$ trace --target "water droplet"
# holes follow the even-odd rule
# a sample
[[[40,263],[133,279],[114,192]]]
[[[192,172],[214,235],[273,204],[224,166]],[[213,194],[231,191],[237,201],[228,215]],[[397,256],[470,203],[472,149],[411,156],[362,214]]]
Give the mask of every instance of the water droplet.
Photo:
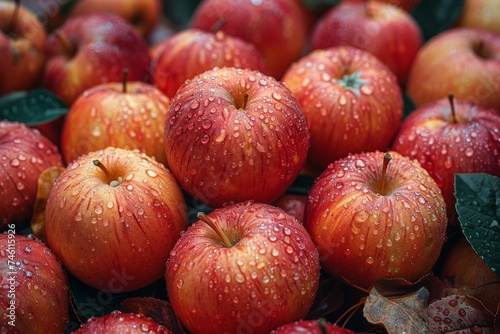
[[[368,264],[373,264],[374,263],[374,259],[372,257],[368,257],[367,256],[366,261]]]
[[[148,169],[147,171],[146,169],[146,174],[149,176],[154,178],[155,177],[158,175],[155,171]]]

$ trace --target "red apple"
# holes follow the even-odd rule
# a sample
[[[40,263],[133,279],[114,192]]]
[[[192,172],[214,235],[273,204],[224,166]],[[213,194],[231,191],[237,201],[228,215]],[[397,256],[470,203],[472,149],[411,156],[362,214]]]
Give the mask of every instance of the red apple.
[[[46,57],[46,51],[45,44],[47,35],[45,29],[39,21],[36,15],[23,6],[16,2],[6,1],[0,1],[0,53],[1,57],[0,66],[0,96],[12,92],[20,90],[27,90],[33,88],[41,76]]]
[[[197,216],[201,219],[191,225],[176,244],[167,263],[166,278],[167,292],[174,311],[190,333],[268,333],[279,326],[305,317],[313,303],[318,288],[320,267],[318,253],[305,228],[292,216],[280,209],[267,204],[250,202],[245,202],[217,209],[208,215],[202,213]]]
[[[69,300],[68,285],[65,273],[59,261],[51,250],[44,244],[32,235],[27,236],[16,234],[14,225],[10,223],[8,232],[0,233],[0,283],[1,287],[0,294],[0,333],[23,334],[56,333],[63,333],[69,318]]]
[[[0,120],[0,199],[0,229],[4,228],[7,224],[23,222],[31,217],[36,199],[38,180],[40,173],[46,169],[53,166],[62,166],[62,160],[57,147],[37,130],[28,127],[21,123]]]
[[[470,295],[480,300],[488,310],[495,314],[500,304],[500,278],[484,261],[474,250],[469,242],[465,238],[461,238],[455,243],[444,257],[440,277],[451,289],[460,294]]]
[[[215,67],[228,67],[247,68],[265,72],[264,60],[253,44],[227,35],[222,30],[215,33],[194,29],[184,29],[154,47],[159,49],[152,61],[152,82],[169,97],[173,97],[181,85],[187,80],[207,70],[211,70]]]
[[[159,0],[137,0],[133,1],[109,0],[77,0],[68,13],[68,18],[99,12],[111,12],[120,16],[134,26],[139,31],[141,35],[147,38],[158,24],[160,20],[162,12],[162,2]]]
[[[295,194],[284,194],[273,203],[273,205],[282,209],[286,212],[296,217],[298,221],[302,223],[304,220],[304,212],[307,199],[307,196],[303,195]]]
[[[271,334],[332,334],[355,334],[355,332],[332,323],[327,322],[323,319],[319,319],[317,320],[302,320],[286,324],[281,326],[274,330],[269,333]]]
[[[129,68],[129,81],[143,81],[147,79],[150,62],[149,48],[145,40],[132,25],[115,14],[105,12],[90,14],[76,17],[66,20],[65,24],[56,31],[50,34],[47,43],[48,58],[43,78],[43,86],[52,91],[62,99],[66,104],[71,105],[78,96],[86,90],[96,85],[107,82],[121,81],[123,68]]]
[[[87,90],[72,104],[63,124],[61,139],[61,150],[64,160],[68,163],[83,154],[113,146],[128,149],[137,149],[154,158],[161,163],[166,164],[165,152],[163,141],[165,120],[170,103],[170,99],[154,86],[140,81],[127,82],[125,77],[123,83],[114,82],[101,84]]]
[[[306,158],[309,142],[309,133],[306,121],[296,100],[287,88],[271,77],[250,69],[216,68],[198,75],[181,86],[171,102],[165,125],[165,150],[169,167],[184,190],[197,200],[212,207],[218,207],[231,202],[236,203],[250,199],[261,202],[271,203],[284,193],[299,173]]]
[[[488,30],[493,32],[500,33],[500,1],[496,0],[464,0],[463,7],[460,16],[456,24],[459,27],[467,27],[478,28]]]
[[[422,34],[418,25],[409,13],[392,5],[376,1],[345,1],[327,11],[318,21],[311,36],[311,49],[325,49],[331,47],[348,45],[371,53],[386,65],[396,76],[400,85],[405,86],[408,74],[416,54],[423,42]]]
[[[282,78],[298,101],[309,124],[311,135],[311,145],[307,162],[321,171],[330,163],[351,153],[386,149],[399,128],[403,113],[403,103],[401,91],[396,78],[382,62],[368,52],[351,47],[334,47],[323,50],[316,50],[305,56],[291,66]]]
[[[333,276],[362,289],[368,289],[378,280],[384,278],[401,278],[411,282],[417,281],[431,270],[439,256],[446,237],[447,220],[445,203],[438,186],[428,173],[416,160],[412,160],[396,152],[384,153],[376,151],[350,155],[331,164],[316,180],[309,192],[305,215],[305,225],[319,251],[322,267]]]
[[[146,333],[151,334],[172,334],[172,332],[165,327],[159,324],[150,318],[141,314],[123,313],[117,310],[116,310],[104,316],[91,318],[77,330],[72,333],[75,334],[93,334],[97,333],[116,334],[121,334],[125,333],[130,334],[142,334]]]
[[[306,46],[310,24],[310,13],[298,1],[284,0],[202,0],[195,10],[191,20],[190,27],[210,31],[217,25],[221,25],[220,30],[228,34],[253,43],[265,59],[268,72],[265,72],[279,80],[290,64],[301,56]]]
[[[422,1],[423,0],[379,0],[377,1],[388,3],[398,7],[410,13],[412,9]],[[364,0],[357,0],[358,1],[366,1]],[[357,1],[355,0],[353,0],[353,1]]]
[[[120,292],[131,291],[145,286],[161,278],[165,270],[165,263],[171,250],[182,232],[187,226],[187,213],[183,195],[173,176],[164,166],[141,152],[109,147],[105,150],[90,152],[69,164],[56,181],[47,199],[45,214],[45,229],[48,244],[58,256],[66,268],[76,277],[90,286],[112,292]]]
[[[484,30],[471,28],[456,28],[447,30],[437,35],[425,43],[419,51],[412,66],[408,81],[407,92],[415,105],[419,106],[445,97],[451,93],[458,99],[464,99],[500,111],[500,34]]]
[[[402,154],[419,161],[434,179],[440,188],[446,203],[450,225],[459,224],[456,220],[454,186],[454,178],[456,173],[485,173],[500,176],[500,115],[496,110],[480,106],[465,100],[452,100],[451,96],[421,106],[412,112],[404,121],[394,141],[392,148]]]

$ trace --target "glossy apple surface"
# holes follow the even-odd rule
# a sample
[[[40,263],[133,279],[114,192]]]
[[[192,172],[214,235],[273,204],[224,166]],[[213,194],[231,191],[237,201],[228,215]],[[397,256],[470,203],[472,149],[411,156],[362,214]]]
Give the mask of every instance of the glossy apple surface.
[[[452,100],[453,110],[448,98],[443,98],[436,101],[423,105],[416,109],[404,120],[392,146],[394,150],[412,159],[418,160],[434,179],[440,188],[446,203],[450,224],[459,224],[456,220],[454,186],[454,178],[456,173],[485,173],[500,176],[500,115],[496,110],[484,107],[465,100]]]
[[[61,139],[61,152],[64,160],[68,163],[74,160],[80,155],[106,148],[110,146],[128,149],[137,149],[160,162],[166,164],[163,140],[164,134],[164,125],[170,102],[170,99],[154,86],[140,81],[120,83],[116,82],[100,84],[85,91],[71,106],[63,124]]]
[[[235,37],[229,36],[221,31],[215,33],[194,29],[184,29],[154,47],[162,49],[152,58],[152,83],[168,96],[172,98],[183,83],[201,73],[216,67],[229,67],[246,68],[265,72],[264,59],[254,45]]]
[[[473,28],[453,28],[445,31],[435,36],[424,44],[417,54],[408,79],[407,93],[416,106],[432,102],[452,94],[458,99],[465,99],[484,106],[495,109],[500,112],[500,76],[500,34]]]
[[[395,152],[390,152],[389,159],[383,152],[366,152],[346,157],[331,164],[316,180],[309,192],[305,215],[305,225],[319,251],[322,267],[333,276],[361,289],[368,289],[380,278],[401,278],[411,282],[417,281],[431,270],[439,256],[446,237],[447,220],[445,203],[437,184],[419,163]]]
[[[4,228],[7,224],[21,222],[31,217],[35,203],[38,183],[38,178],[41,172],[47,168],[54,166],[62,166],[62,159],[57,147],[37,130],[28,127],[21,123],[6,121],[0,121],[0,199],[0,228]]]
[[[321,172],[328,164],[349,154],[375,150],[385,150],[396,133],[402,120],[403,106],[401,91],[396,78],[384,64],[367,52],[351,47],[334,47],[323,50],[316,50],[303,57],[289,68],[282,78],[299,103],[308,122],[311,134],[311,146],[309,150],[308,162]]]
[[[269,333],[272,334],[306,334],[304,333],[313,334],[354,334],[355,332],[332,323],[320,320],[302,320],[283,325],[274,330]]]
[[[310,309],[318,288],[320,267],[318,253],[304,227],[292,216],[280,209],[267,204],[248,202],[244,202],[218,209],[191,225],[176,244],[167,263],[166,282],[169,299],[176,314],[190,332],[217,333],[234,333],[243,332],[266,333],[283,324],[302,319]]]
[[[325,49],[330,47],[348,45],[371,53],[386,65],[396,76],[400,85],[405,86],[410,69],[416,54],[423,42],[422,34],[418,25],[408,12],[389,4],[376,1],[345,1],[333,7],[322,16],[317,22],[311,37],[311,49]]]
[[[500,1],[496,0],[465,0],[463,6],[460,16],[456,24],[459,27],[467,27],[478,28],[488,30],[493,32],[500,33]]]
[[[104,150],[91,152],[72,162],[56,181],[48,196],[45,213],[45,226],[48,245],[61,260],[65,267],[77,278],[94,288],[117,292],[131,291],[146,286],[163,276],[165,269],[165,263],[172,248],[187,224],[186,206],[180,189],[171,173],[165,167],[148,156],[140,152],[110,147]]]
[[[0,283],[1,287],[0,294],[0,332],[5,333],[20,334],[63,333],[69,318],[69,293],[66,275],[59,261],[53,252],[44,244],[32,235],[25,235],[15,234],[15,228],[9,228],[8,232],[0,233]]]
[[[159,324],[150,318],[140,314],[123,313],[117,310],[116,310],[104,316],[91,318],[77,330],[72,333],[77,334],[92,334],[96,333],[117,334],[127,333],[128,334],[142,334],[146,333],[151,334],[172,334],[172,332],[165,327]]]
[[[290,91],[278,81],[257,71],[246,69],[226,68],[216,69],[205,72],[186,82],[172,99],[165,127],[165,150],[169,167],[182,187],[193,197],[203,203],[213,207],[219,207],[226,203],[236,203],[250,199],[261,202],[271,203],[284,193],[297,176],[305,160],[309,146],[309,133],[306,120],[297,102]]]

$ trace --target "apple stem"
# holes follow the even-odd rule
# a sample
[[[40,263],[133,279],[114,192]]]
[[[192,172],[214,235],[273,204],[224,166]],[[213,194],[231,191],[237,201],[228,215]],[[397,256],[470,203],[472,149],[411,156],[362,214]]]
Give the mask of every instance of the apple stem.
[[[197,215],[198,219],[199,219],[209,225],[219,236],[222,240],[224,245],[227,247],[231,247],[233,246],[231,242],[227,236],[222,230],[218,224],[208,217],[205,213],[201,212],[200,211]]]
[[[59,33],[57,32],[56,31],[55,36],[61,45],[65,52],[69,55],[73,54],[73,48],[70,42],[64,37]]]
[[[368,0],[364,0],[363,3],[364,12],[367,17],[371,17],[372,16],[371,13],[370,8],[369,10]]]
[[[392,158],[392,157],[389,153],[385,153],[384,156],[383,165],[382,169],[381,180],[380,191],[382,195],[385,195],[386,193],[386,174],[388,165]]]
[[[109,172],[105,166],[97,159],[95,159],[91,162],[96,166],[99,167],[105,174],[108,180],[111,179],[111,176]],[[120,177],[119,176],[117,180],[113,180],[110,182],[110,186],[115,187],[121,184],[122,182],[122,178]]]
[[[248,101],[249,96],[248,93],[245,93],[244,96],[243,105],[241,109],[245,109]]]
[[[222,27],[223,26],[226,24],[227,20],[223,17],[221,18],[213,24],[209,31],[214,34],[218,32]]]
[[[128,72],[128,68],[124,68],[122,71],[122,91],[123,93],[127,93],[127,84]]]
[[[328,334],[327,325],[327,321],[323,318],[319,318],[317,321],[318,326],[321,331],[322,334]]]
[[[18,19],[19,19],[19,15],[21,4],[21,0],[16,0],[15,2],[15,6],[14,11],[7,33],[10,33],[14,31],[17,25]]]
[[[456,116],[454,101],[454,97],[453,94],[449,94],[448,97],[448,98],[450,105],[451,111],[450,118],[450,122],[455,124],[457,123]]]

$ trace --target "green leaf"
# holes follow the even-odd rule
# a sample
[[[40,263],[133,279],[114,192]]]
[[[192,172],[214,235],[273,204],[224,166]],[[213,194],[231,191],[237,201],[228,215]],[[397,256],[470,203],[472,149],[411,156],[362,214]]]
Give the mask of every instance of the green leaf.
[[[475,250],[492,270],[498,274],[500,270],[500,178],[490,175],[482,173],[475,174],[455,174],[455,195],[457,199],[456,208],[461,227],[465,236]]]
[[[412,15],[419,25],[421,27],[425,42],[426,41],[441,32],[453,26],[461,14],[463,8],[464,0],[422,0],[412,11]]]
[[[35,90],[15,92],[5,95],[0,100],[0,119],[4,119],[24,123],[31,126],[46,123],[66,114],[68,110],[67,106],[56,96],[51,92],[45,89],[40,88]]]

